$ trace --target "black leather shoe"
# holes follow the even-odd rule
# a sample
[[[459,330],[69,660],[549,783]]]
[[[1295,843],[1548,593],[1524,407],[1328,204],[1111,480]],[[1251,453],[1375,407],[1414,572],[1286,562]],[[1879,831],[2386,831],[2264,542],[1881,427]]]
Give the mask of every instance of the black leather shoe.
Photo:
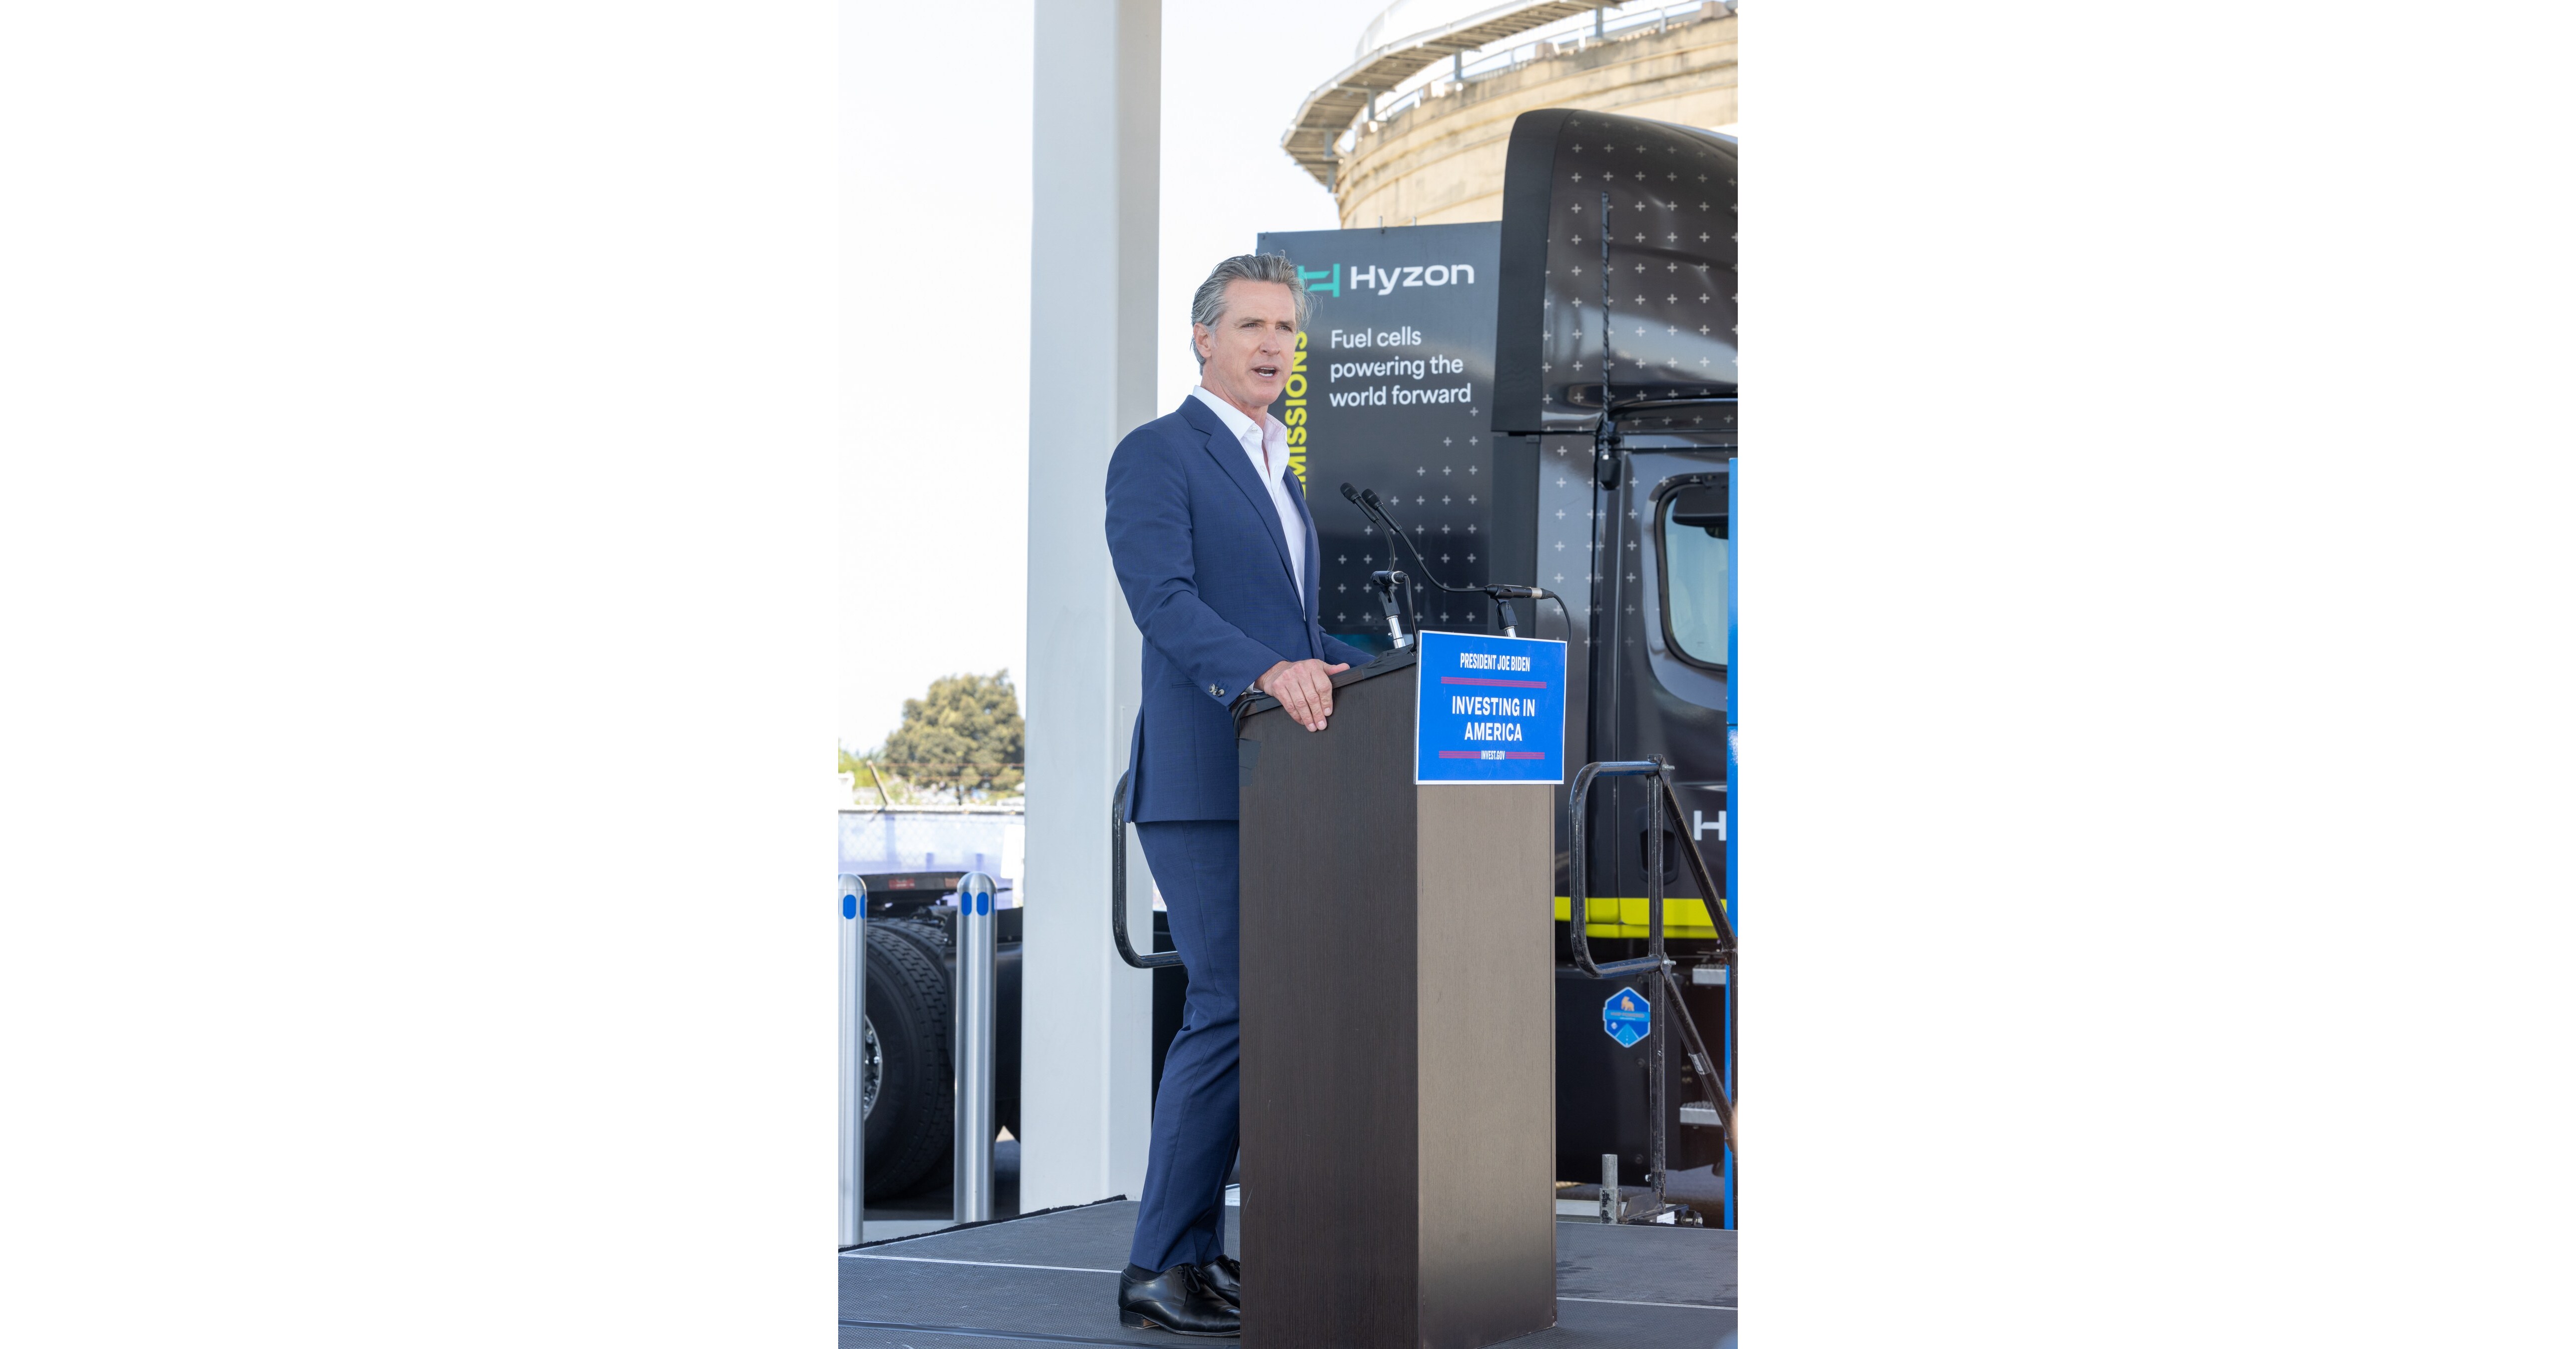
[[[1240,1263],[1231,1257],[1221,1255],[1210,1262],[1196,1266],[1195,1270],[1203,1285],[1228,1304],[1239,1310],[1241,1306],[1240,1285]]]
[[[1197,1273],[1201,1267],[1181,1264],[1159,1273],[1131,1264],[1121,1272],[1119,1302],[1121,1325],[1133,1329],[1156,1328],[1188,1335],[1234,1337],[1240,1334],[1239,1310],[1209,1289]]]

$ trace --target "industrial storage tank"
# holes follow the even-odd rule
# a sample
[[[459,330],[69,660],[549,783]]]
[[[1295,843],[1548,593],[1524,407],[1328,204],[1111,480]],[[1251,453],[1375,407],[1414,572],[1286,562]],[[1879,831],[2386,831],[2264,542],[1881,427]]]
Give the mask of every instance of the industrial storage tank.
[[[1702,129],[1732,131],[1737,118],[1736,6],[1728,0],[1666,5],[1591,6],[1558,0],[1493,5],[1467,0],[1398,0],[1363,30],[1352,64],[1318,86],[1301,104],[1282,139],[1283,150],[1334,195],[1342,228],[1500,221],[1508,149],[1516,118],[1543,107],[1602,112]]]

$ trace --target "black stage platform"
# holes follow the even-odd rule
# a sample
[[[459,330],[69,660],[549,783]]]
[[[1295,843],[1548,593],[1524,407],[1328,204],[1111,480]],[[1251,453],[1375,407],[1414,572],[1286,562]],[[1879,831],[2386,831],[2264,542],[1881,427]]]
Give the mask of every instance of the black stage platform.
[[[861,1247],[841,1254],[840,1345],[845,1349],[963,1349],[1000,1343],[1145,1345],[1229,1344],[1119,1326],[1115,1310],[1116,1274],[1125,1266],[1137,1205],[1116,1201]],[[1709,1349],[1736,1344],[1736,1237],[1732,1231],[1560,1221],[1556,1225],[1558,1325],[1509,1342],[1518,1349]],[[1228,1210],[1228,1249],[1235,1247],[1237,1212]]]

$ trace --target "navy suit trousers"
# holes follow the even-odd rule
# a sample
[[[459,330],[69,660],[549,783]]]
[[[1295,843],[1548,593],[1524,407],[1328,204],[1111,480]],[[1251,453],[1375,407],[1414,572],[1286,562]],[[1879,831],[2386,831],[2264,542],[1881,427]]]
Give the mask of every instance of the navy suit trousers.
[[[1157,1272],[1182,1264],[1203,1264],[1223,1253],[1224,1191],[1239,1145],[1240,1058],[1239,837],[1236,820],[1144,822],[1135,826],[1167,911],[1173,941],[1189,976],[1182,1025],[1169,1047],[1155,1105],[1149,1162],[1130,1257],[1132,1264]]]

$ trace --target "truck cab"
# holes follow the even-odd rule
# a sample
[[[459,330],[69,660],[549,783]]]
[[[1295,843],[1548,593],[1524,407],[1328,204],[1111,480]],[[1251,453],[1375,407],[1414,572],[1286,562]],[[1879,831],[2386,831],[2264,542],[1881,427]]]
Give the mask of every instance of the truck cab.
[[[1732,1078],[1732,990],[1718,940],[1725,908],[1732,704],[1735,462],[1738,445],[1736,140],[1718,133],[1605,113],[1548,108],[1518,118],[1507,151],[1493,404],[1499,453],[1535,466],[1532,582],[1565,596],[1562,634],[1569,643],[1569,763],[1664,759],[1677,803],[1661,847],[1667,940],[1681,1008],[1717,1053],[1716,1075]],[[1641,1170],[1649,1161],[1649,1055],[1605,1036],[1599,1009],[1623,981],[1593,981],[1575,959],[1569,886],[1575,851],[1559,798],[1558,1175],[1596,1177],[1603,1153]],[[1646,955],[1651,778],[1601,778],[1584,803],[1586,934],[1600,962]],[[1672,1170],[1726,1169],[1722,1131],[1696,1104],[1716,1096],[1685,1055],[1667,1055],[1664,1134]],[[1703,894],[1683,849],[1698,848],[1718,894]]]

